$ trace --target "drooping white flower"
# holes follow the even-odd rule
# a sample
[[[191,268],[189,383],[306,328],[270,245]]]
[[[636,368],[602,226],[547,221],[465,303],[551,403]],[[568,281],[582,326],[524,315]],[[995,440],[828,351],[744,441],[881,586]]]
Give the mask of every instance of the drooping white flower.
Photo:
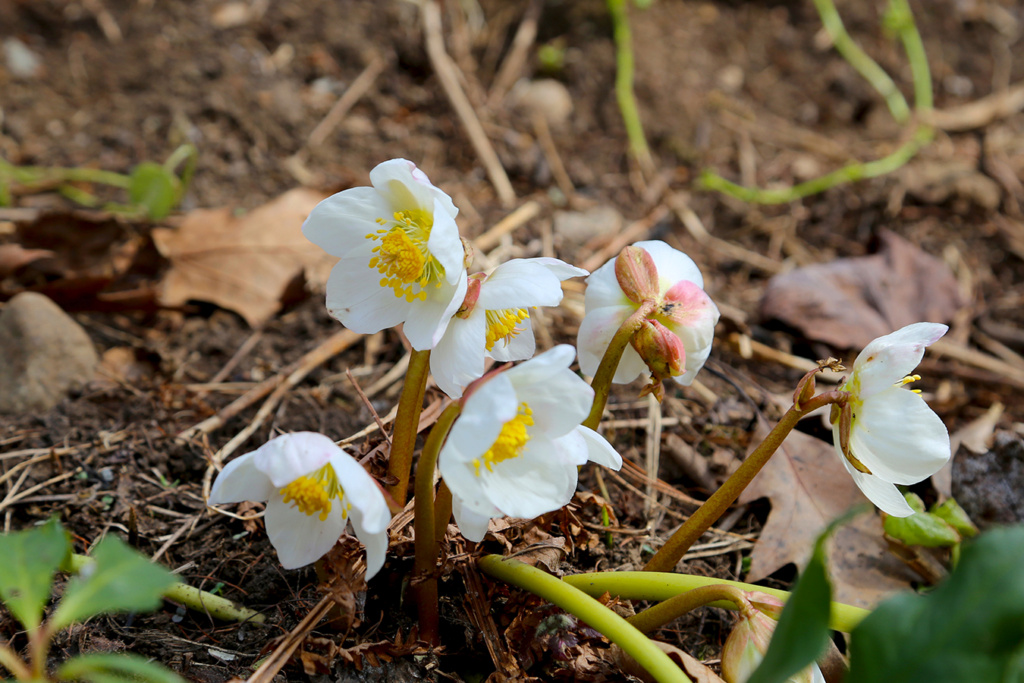
[[[501,361],[523,360],[532,357],[535,351],[535,340],[529,315],[529,308],[558,305],[562,298],[561,280],[587,275],[587,271],[553,258],[513,259],[500,265],[489,274],[470,275],[466,298],[430,356],[431,372],[439,387],[454,399],[460,398],[467,384],[483,376],[486,356]]]
[[[268,535],[284,568],[293,569],[312,563],[329,551],[351,522],[357,537],[366,547],[367,579],[372,578],[383,565],[388,543],[386,530],[390,520],[390,514],[383,495],[371,476],[347,453],[325,435],[309,432],[297,432],[276,437],[255,451],[236,458],[226,465],[214,482],[208,503],[216,504],[250,501],[267,501],[265,524]]]
[[[622,459],[601,435],[579,424],[588,414],[594,391],[569,368],[576,353],[570,345],[560,345],[517,366],[484,380],[470,392],[439,456],[440,472],[453,495],[453,511],[461,532],[468,540],[482,541],[490,519],[503,516],[533,518],[564,506],[571,500],[577,484],[577,467],[589,461],[618,470]]]
[[[588,277],[585,299],[585,315],[579,329],[578,342],[580,368],[585,374],[594,375],[615,333],[626,319],[638,309],[645,297],[653,298],[658,305],[648,319],[651,329],[671,332],[680,341],[684,351],[682,359],[671,359],[681,372],[673,377],[679,384],[689,385],[710,354],[714,328],[720,315],[717,307],[703,289],[703,278],[698,268],[688,256],[661,241],[642,241],[633,244],[649,253],[656,271],[650,292],[644,292],[642,287],[624,291],[616,274],[616,262],[622,255],[604,264]],[[625,349],[612,381],[616,383],[628,383],[639,377],[651,377],[651,372],[647,363],[632,345]]]
[[[941,338],[949,328],[945,325],[932,323],[916,323],[871,341],[856,358],[849,378],[840,390],[850,392],[846,419],[836,405],[832,414],[834,445],[844,464],[861,490],[875,505],[888,514],[901,517],[911,516],[913,511],[895,485],[909,485],[921,481],[935,473],[949,460],[951,453],[948,431],[943,423],[918,393],[907,389],[906,385],[921,378],[910,374],[922,359],[926,347]]]
[[[440,340],[450,320],[463,301],[466,289],[465,253],[455,221],[457,210],[449,196],[431,184],[426,175],[407,159],[394,159],[379,164],[370,173],[371,187],[356,187],[337,193],[317,205],[303,224],[303,235],[329,253],[340,258],[328,279],[326,303],[330,313],[353,331],[370,334],[402,323],[409,342],[416,350],[429,350]]]

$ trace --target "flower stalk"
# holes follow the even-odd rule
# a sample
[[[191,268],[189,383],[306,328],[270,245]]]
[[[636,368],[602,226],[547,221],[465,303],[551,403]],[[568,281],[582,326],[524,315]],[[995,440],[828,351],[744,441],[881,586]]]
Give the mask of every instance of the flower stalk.
[[[591,385],[595,393],[590,413],[581,424],[596,431],[602,417],[609,395],[611,383],[623,353],[634,335],[641,327],[648,316],[655,310],[656,302],[649,299],[643,301],[640,305],[619,327],[612,339],[602,358]]]
[[[489,555],[478,559],[478,566],[489,575],[528,591],[554,604],[575,616],[619,646],[642,666],[659,683],[689,683],[690,679],[657,645],[624,619],[581,590],[538,569],[513,559],[504,559],[496,555]]]
[[[419,617],[420,637],[435,646],[439,641],[438,628],[439,623],[437,581],[435,574],[438,555],[438,539],[436,533],[436,512],[434,490],[434,476],[439,452],[453,423],[461,410],[458,402],[451,404],[444,410],[431,430],[420,457],[415,482],[415,547],[414,578],[417,582],[414,587]],[[451,497],[448,493],[448,508],[450,516]]]
[[[639,612],[631,617],[627,618],[628,622],[643,633],[649,633],[671,622],[698,607],[718,602],[732,602],[732,609],[749,613],[750,607],[743,590],[735,586],[719,583],[703,586],[681,593]]]
[[[388,475],[396,480],[387,490],[400,510],[406,502],[415,445],[429,371],[430,350],[422,351],[412,350],[410,360],[398,406],[391,442],[391,448],[388,466]]]

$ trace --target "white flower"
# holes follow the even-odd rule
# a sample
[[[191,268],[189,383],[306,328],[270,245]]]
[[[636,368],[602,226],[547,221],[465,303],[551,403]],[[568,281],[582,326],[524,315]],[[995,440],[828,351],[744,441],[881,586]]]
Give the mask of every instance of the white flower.
[[[458,399],[467,385],[484,374],[485,358],[490,357],[501,362],[528,359],[535,353],[535,341],[529,314],[529,308],[541,306],[557,306],[562,298],[561,280],[587,275],[587,271],[553,258],[513,259],[499,266],[488,275],[476,274],[470,277],[466,299],[432,352],[430,358],[431,372],[438,386],[452,398]]]
[[[372,578],[383,565],[388,543],[386,530],[390,520],[390,514],[383,495],[371,476],[347,453],[324,435],[310,432],[300,432],[283,435],[271,440],[255,451],[239,457],[227,464],[215,480],[208,503],[217,504],[250,501],[267,501],[265,524],[268,535],[284,568],[293,569],[312,563],[327,553],[344,532],[350,520],[358,538],[367,548],[367,579]]]
[[[684,372],[673,378],[680,384],[689,385],[709,356],[715,327],[720,313],[703,289],[703,279],[699,270],[688,256],[661,241],[642,241],[634,244],[650,253],[657,271],[656,307],[649,320],[662,325],[679,338],[685,351]],[[640,305],[636,293],[628,297],[618,282],[615,265],[620,256],[603,265],[588,277],[585,299],[585,315],[579,329],[578,342],[580,368],[586,375],[594,375],[606,350],[619,327]],[[612,381],[616,383],[628,383],[639,377],[650,378],[651,372],[637,350],[630,346],[625,349]]]
[[[303,224],[303,235],[329,253],[340,258],[328,279],[326,303],[330,314],[358,333],[373,333],[404,322],[404,333],[416,350],[430,350],[443,335],[446,326],[463,301],[466,289],[465,253],[454,218],[458,212],[448,195],[436,188],[412,162],[402,159],[393,159],[377,165],[369,174],[373,187],[356,187],[337,193],[317,205]]]
[[[915,323],[869,343],[855,360],[850,378],[840,389],[851,393],[848,403],[849,425],[844,428],[840,410],[834,408],[832,417],[835,448],[858,486],[875,505],[888,514],[901,517],[911,516],[913,511],[895,485],[912,485],[936,473],[951,458],[950,442],[946,427],[917,392],[905,389],[905,385],[921,377],[909,374],[921,361],[926,347],[941,338],[949,327],[933,323]],[[848,448],[844,451],[844,429],[848,438]]]
[[[486,533],[489,519],[504,516],[533,518],[566,505],[571,499],[577,486],[577,467],[589,461],[618,470],[622,460],[604,438],[579,423],[588,415],[594,391],[569,368],[575,354],[571,345],[561,345],[486,380],[470,392],[438,458],[441,473],[453,495],[453,513],[465,538],[480,542]]]

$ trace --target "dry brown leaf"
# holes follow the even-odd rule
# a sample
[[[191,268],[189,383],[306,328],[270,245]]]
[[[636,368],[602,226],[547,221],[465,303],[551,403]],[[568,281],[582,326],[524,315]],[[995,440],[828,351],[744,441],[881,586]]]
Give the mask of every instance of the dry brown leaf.
[[[187,215],[177,229],[160,228],[153,230],[153,239],[162,255],[171,260],[171,267],[161,284],[159,299],[164,306],[179,306],[192,299],[211,302],[239,313],[252,327],[257,327],[278,312],[282,296],[293,281],[305,272],[308,281],[322,284],[335,260],[302,236],[301,224],[314,206],[326,196],[321,192],[297,187],[243,216],[235,217],[229,208],[195,210]]]
[[[939,471],[932,475],[932,484],[943,498],[948,498],[952,496],[952,472],[953,462],[959,450],[961,445],[974,453],[984,453],[990,449],[993,441],[995,428],[1004,411],[1003,403],[995,402],[986,413],[969,423],[950,435],[951,449],[953,456]]]
[[[653,641],[655,645],[665,652],[674,663],[679,666],[694,683],[724,683],[723,679],[698,660],[677,647],[660,641]],[[643,681],[653,683],[657,680],[643,668],[640,664],[617,645],[613,644],[608,653],[608,657],[621,670]]]
[[[752,553],[751,569],[745,580],[753,582],[763,579],[790,562],[801,568],[805,566],[817,537],[831,521],[866,499],[846,471],[830,444],[794,430],[740,497],[739,503],[747,503],[766,496],[772,502],[771,512]],[[889,554],[881,535],[881,527],[875,515],[862,515],[836,533],[830,558],[836,601],[862,606],[874,605],[880,598],[908,585],[908,573],[903,565]],[[767,429],[760,425],[752,442],[755,446],[763,440]]]
[[[926,253],[910,242],[888,231],[882,231],[880,235],[881,247],[877,254],[865,257],[839,259],[828,263],[809,266],[775,276],[771,279],[760,304],[760,315],[766,319],[777,319],[798,330],[810,339],[826,342],[838,348],[862,348],[873,339],[915,322],[949,322],[963,303],[956,279],[942,261]]]

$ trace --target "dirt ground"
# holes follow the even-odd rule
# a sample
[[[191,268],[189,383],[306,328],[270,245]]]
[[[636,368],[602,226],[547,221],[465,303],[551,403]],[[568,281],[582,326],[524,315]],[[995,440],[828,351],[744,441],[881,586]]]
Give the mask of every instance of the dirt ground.
[[[540,212],[489,253],[494,260],[550,254],[579,265],[597,256],[624,229],[639,239],[664,239],[693,256],[723,314],[701,387],[670,390],[662,439],[680,438],[718,481],[748,449],[758,411],[775,418],[802,371],[744,345],[744,340],[803,358],[852,357],[851,345],[826,344],[803,330],[762,317],[759,304],[771,276],[802,266],[875,253],[881,230],[891,231],[948,265],[964,300],[951,319],[950,342],[976,355],[929,355],[920,384],[952,433],[1003,403],[996,429],[1009,450],[1023,430],[1024,302],[1024,113],[1007,110],[964,130],[944,130],[906,169],[781,206],[756,206],[701,190],[693,183],[702,169],[766,186],[799,182],[852,161],[878,158],[894,150],[902,136],[878,95],[829,45],[811,1],[661,0],[630,12],[636,52],[636,94],[658,173],[645,180],[632,162],[614,91],[615,47],[604,2],[545,0],[523,67],[494,88],[529,2],[469,1],[444,5],[445,43],[465,91],[513,184],[517,206],[534,200]],[[472,240],[508,215],[427,59],[417,6],[401,0],[290,1],[0,0],[0,41],[16,40],[40,60],[28,75],[0,62],[0,156],[12,164],[128,170],[142,161],[161,161],[185,141],[199,149],[197,173],[178,211],[227,206],[250,211],[300,184],[330,191],[366,183],[370,168],[393,156],[412,159],[460,206],[460,229]],[[57,513],[83,553],[104,533],[118,533],[189,581],[268,614],[269,627],[219,623],[183,610],[100,619],[61,635],[55,657],[93,650],[133,651],[155,657],[195,681],[241,679],[320,599],[314,570],[282,571],[260,525],[209,513],[201,494],[208,460],[257,417],[258,400],[216,429],[184,441],[177,437],[266,379],[277,376],[341,328],[324,310],[321,293],[294,288],[281,312],[256,330],[237,314],[198,300],[168,309],[151,295],[169,267],[149,239],[154,224],[137,220],[78,222],[67,218],[74,204],[46,188],[15,195],[13,208],[0,209],[0,244],[41,226],[15,209],[64,216],[46,235],[68,250],[95,248],[99,264],[130,235],[139,247],[131,266],[90,289],[64,272],[13,272],[2,282],[0,300],[26,289],[46,292],[72,313],[104,356],[108,373],[45,413],[0,416],[0,462],[5,472],[28,458],[51,452],[19,478],[5,478],[4,528],[17,531]],[[338,681],[483,680],[497,668],[475,621],[488,603],[505,651],[525,673],[550,680],[621,680],[622,674],[577,659],[590,635],[562,662],[529,634],[552,608],[477,574],[469,559],[475,551],[506,552],[557,536],[569,543],[561,571],[637,566],[692,507],[663,492],[652,512],[642,477],[608,478],[609,503],[622,531],[605,547],[599,506],[586,496],[532,527],[519,525],[474,549],[452,535],[442,581],[442,650],[415,643],[413,610],[401,598],[412,564],[411,528],[394,538],[387,566],[360,597],[362,616],[346,634],[323,628],[304,646],[306,671]],[[936,107],[947,112],[1022,82],[1024,4],[1010,0],[912,2],[934,76]],[[280,431],[316,430],[342,440],[374,422],[345,373],[349,368],[363,388],[377,384],[405,353],[393,330],[357,343],[313,369],[235,452],[244,454]],[[1024,476],[1006,449],[968,457],[970,472],[954,472],[953,490],[972,500],[978,521],[1024,521],[1024,506],[1011,496],[1000,509],[984,508],[993,477]],[[911,98],[910,74],[902,48],[879,29],[885,3],[840,2],[848,30]],[[688,561],[687,571],[737,580],[771,506],[762,500],[740,508],[728,529],[741,540]],[[570,96],[572,113],[551,123],[550,139],[573,187],[568,197],[531,110],[516,105],[515,79],[555,78]],[[616,389],[606,435],[643,472],[649,407],[632,386]],[[662,631],[663,637],[714,663],[732,618],[709,608]],[[573,341],[582,311],[582,284],[568,285],[565,306],[545,312],[540,346]],[[380,69],[363,95],[322,139],[309,137],[346,90],[373,64]],[[709,493],[687,466],[665,456],[659,478],[698,500]],[[352,444],[379,477],[387,467],[379,433]],[[391,378],[370,400],[382,416],[396,403],[401,379]],[[784,587],[795,575],[790,564],[768,580]],[[15,624],[5,616],[1,632],[19,645]],[[297,661],[278,680],[305,679]],[[582,473],[581,490],[597,491],[592,472]],[[558,118],[558,98],[544,98],[545,109]],[[542,62],[541,45],[562,62]]]

